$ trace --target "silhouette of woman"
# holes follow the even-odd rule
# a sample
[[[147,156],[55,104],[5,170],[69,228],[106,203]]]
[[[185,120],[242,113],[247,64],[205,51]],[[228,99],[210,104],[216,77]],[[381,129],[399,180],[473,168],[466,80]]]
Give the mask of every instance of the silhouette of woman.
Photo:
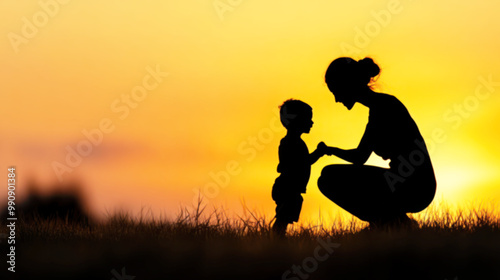
[[[328,153],[352,163],[325,166],[317,183],[321,192],[340,207],[362,220],[370,222],[370,227],[407,224],[413,223],[405,213],[414,213],[424,210],[432,201],[436,191],[436,181],[433,168],[427,148],[416,124],[403,104],[394,96],[373,91],[371,85],[373,78],[379,76],[380,68],[370,57],[358,61],[346,56],[333,60],[326,72],[325,80],[336,101],[343,103],[349,111],[356,102],[369,108],[369,120],[362,138],[356,149],[346,150],[328,146]],[[391,162],[387,168],[364,165],[372,152]]]

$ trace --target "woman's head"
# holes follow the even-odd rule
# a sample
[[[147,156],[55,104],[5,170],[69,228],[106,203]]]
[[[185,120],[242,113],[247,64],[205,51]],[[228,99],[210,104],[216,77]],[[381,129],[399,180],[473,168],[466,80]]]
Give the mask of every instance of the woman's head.
[[[325,75],[325,81],[327,84],[329,89],[334,95],[337,102],[341,102],[350,110],[354,105],[360,92],[364,91],[369,88],[374,77],[378,76],[380,72],[379,66],[370,58],[365,58],[357,61],[349,57],[341,57],[334,60],[329,66]]]

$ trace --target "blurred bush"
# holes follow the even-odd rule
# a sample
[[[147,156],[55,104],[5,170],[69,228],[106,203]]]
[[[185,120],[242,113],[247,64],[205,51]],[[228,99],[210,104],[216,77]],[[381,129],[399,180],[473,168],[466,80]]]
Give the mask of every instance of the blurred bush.
[[[29,193],[25,199],[20,200],[16,199],[15,214],[18,219],[24,222],[34,222],[40,220],[53,220],[62,221],[66,223],[88,225],[90,221],[89,213],[86,210],[84,200],[81,191],[80,185],[75,183],[66,185],[62,185],[58,184],[49,188],[43,188],[33,181],[28,186]],[[6,201],[0,211],[0,218],[3,224],[8,216]],[[38,190],[50,188],[50,192],[43,194]]]

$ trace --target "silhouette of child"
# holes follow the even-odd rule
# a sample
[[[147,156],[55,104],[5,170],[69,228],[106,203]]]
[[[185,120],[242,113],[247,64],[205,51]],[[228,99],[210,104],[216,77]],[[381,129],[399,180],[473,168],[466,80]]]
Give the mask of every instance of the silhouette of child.
[[[312,108],[307,104],[299,100],[289,99],[280,106],[280,116],[281,122],[287,130],[286,136],[281,140],[279,148],[279,164],[276,170],[281,174],[275,181],[272,190],[272,198],[277,203],[276,212],[276,220],[273,226],[273,231],[280,235],[285,235],[288,224],[298,221],[302,206],[303,200],[301,193],[306,193],[306,186],[310,177],[311,165],[316,162],[319,158],[326,154],[327,146],[322,142],[319,143],[316,150],[310,154],[306,145],[301,138],[301,134],[305,133],[309,133],[313,124],[312,117]]]

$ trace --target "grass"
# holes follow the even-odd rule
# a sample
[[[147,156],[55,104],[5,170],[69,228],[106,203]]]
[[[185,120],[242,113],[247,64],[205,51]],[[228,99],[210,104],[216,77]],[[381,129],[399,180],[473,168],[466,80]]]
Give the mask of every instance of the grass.
[[[386,229],[373,231],[363,230],[365,223],[355,219],[346,221],[339,220],[330,227],[303,224],[289,229],[287,238],[278,238],[270,234],[270,219],[247,210],[244,216],[232,218],[223,210],[201,208],[201,204],[195,210],[182,209],[175,220],[167,220],[144,214],[136,218],[126,213],[118,213],[110,216],[104,221],[84,225],[65,220],[36,219],[29,222],[18,221],[16,232],[16,279],[130,279],[121,274],[134,276],[138,279],[392,279],[499,279],[500,271],[497,267],[500,262],[500,218],[493,208],[481,207],[453,210],[442,205],[413,216],[419,222],[419,229],[409,230]],[[8,249],[2,242],[2,254]],[[2,226],[1,233],[7,233],[6,227]]]

